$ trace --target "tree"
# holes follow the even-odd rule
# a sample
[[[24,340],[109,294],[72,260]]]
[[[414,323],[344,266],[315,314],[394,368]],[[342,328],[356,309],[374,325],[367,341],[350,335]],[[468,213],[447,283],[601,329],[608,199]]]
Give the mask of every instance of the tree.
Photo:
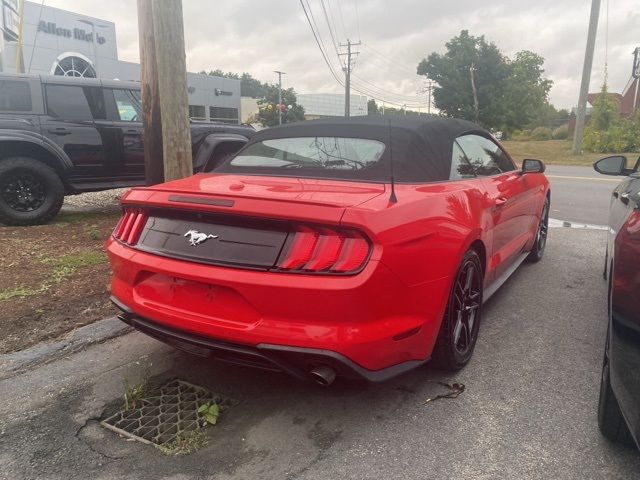
[[[256,120],[264,126],[274,126],[278,125],[278,86],[274,85],[265,85],[265,94],[263,98],[258,101],[259,110],[256,116]],[[282,114],[282,123],[289,123],[304,120],[304,108],[297,104],[297,100],[294,88],[282,89],[282,102],[285,108]]]
[[[460,34],[447,42],[445,54],[432,53],[417,66],[417,74],[426,76],[438,84],[433,93],[434,102],[437,108],[446,115],[471,120],[476,120],[485,127],[503,130],[522,128],[530,123],[536,112],[547,104],[547,96],[552,84],[550,80],[543,78],[543,58],[533,52],[527,51],[518,52],[513,61],[503,55],[496,45],[485,40],[484,36],[474,37],[467,30],[463,30]],[[478,109],[477,114],[475,108],[474,87],[476,91]]]
[[[375,100],[375,99],[372,98],[368,100],[367,105],[367,111],[368,115],[379,115],[380,113],[379,108]]]
[[[620,106],[618,102],[613,95],[609,94],[606,80],[602,86],[600,94],[595,99],[593,111],[589,125],[594,131],[605,131],[610,129],[616,122],[619,118]]]

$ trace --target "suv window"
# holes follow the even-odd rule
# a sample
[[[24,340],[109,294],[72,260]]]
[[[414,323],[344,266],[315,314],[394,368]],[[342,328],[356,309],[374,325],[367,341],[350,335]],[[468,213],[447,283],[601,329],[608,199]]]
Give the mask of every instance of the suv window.
[[[30,111],[32,107],[31,93],[29,83],[25,81],[4,80],[0,80],[0,111],[4,110],[11,111]]]
[[[457,142],[454,142],[451,166],[450,179],[451,180],[470,178],[475,178],[474,168],[469,161],[464,152],[460,147]]]
[[[476,175],[489,176],[516,170],[515,165],[503,150],[497,144],[486,138],[478,135],[471,134],[458,137],[457,141],[471,163],[475,169]]]
[[[60,118],[71,120],[83,120],[102,119],[106,118],[104,111],[104,101],[101,90],[96,87],[85,87],[65,85],[46,85],[45,89],[47,102],[47,111],[50,116]]]
[[[140,111],[140,107],[135,96],[134,95],[132,90],[113,89],[114,98],[116,103],[119,120],[124,121],[141,121]]]

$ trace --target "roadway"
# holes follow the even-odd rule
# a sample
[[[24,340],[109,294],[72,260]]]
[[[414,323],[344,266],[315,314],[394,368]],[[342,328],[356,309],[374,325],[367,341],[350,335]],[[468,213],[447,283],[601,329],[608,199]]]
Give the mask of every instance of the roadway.
[[[546,174],[551,183],[552,193],[552,200],[550,216],[555,219],[583,224],[608,225],[608,215],[611,192],[623,177],[614,177],[598,174],[592,167],[570,166],[548,166]]]

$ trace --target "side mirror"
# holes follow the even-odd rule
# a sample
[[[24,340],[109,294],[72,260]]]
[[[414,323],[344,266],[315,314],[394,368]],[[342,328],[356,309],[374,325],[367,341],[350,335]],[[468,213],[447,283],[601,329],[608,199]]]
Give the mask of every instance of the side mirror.
[[[606,175],[618,176],[622,175],[626,175],[630,173],[627,168],[627,159],[625,156],[617,155],[603,158],[594,163],[593,167],[598,173]]]
[[[524,159],[522,166],[521,174],[534,173],[544,173],[546,168],[544,163],[540,160],[534,159]]]

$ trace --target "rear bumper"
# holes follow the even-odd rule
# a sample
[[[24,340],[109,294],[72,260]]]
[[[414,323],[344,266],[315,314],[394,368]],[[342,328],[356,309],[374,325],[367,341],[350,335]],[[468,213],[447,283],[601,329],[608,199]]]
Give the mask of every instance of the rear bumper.
[[[281,371],[302,380],[310,380],[309,371],[314,367],[323,365],[333,368],[337,374],[344,377],[361,379],[371,382],[382,382],[422,365],[430,359],[409,361],[376,371],[367,370],[339,353],[327,350],[267,344],[252,346],[231,343],[188,333],[172,329],[147,319],[137,316],[113,295],[110,300],[123,311],[117,318],[143,333],[174,347],[192,354],[214,358],[226,362],[274,371]]]
[[[266,358],[268,365],[277,364],[282,358],[293,359],[285,363],[305,368],[310,358],[321,357],[323,364],[336,362],[340,369],[359,377],[383,379],[429,360],[439,329],[450,287],[448,277],[409,287],[381,262],[371,260],[358,275],[338,277],[272,273],[200,264],[154,255],[109,240],[107,249],[113,270],[112,292],[124,313],[125,321],[130,321],[135,327],[164,338],[177,338],[181,335],[194,336],[198,343],[241,346],[257,359]]]

